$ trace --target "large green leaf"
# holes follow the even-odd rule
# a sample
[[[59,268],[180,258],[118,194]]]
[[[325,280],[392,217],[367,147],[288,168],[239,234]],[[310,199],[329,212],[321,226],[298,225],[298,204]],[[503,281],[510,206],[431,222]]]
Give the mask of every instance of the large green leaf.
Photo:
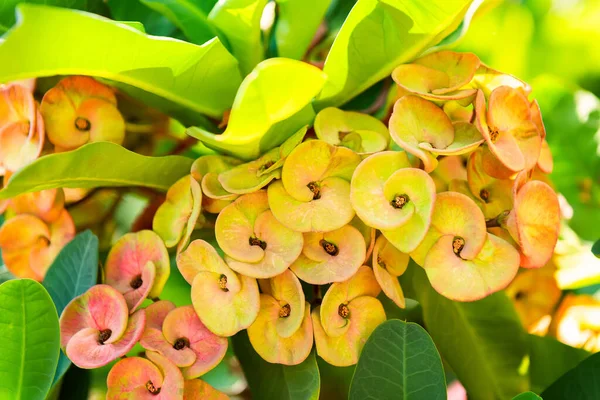
[[[196,127],[188,129],[187,134],[203,141],[207,146],[243,159],[254,159],[267,150],[279,145],[303,126],[312,122],[314,114],[310,103],[323,87],[326,77],[321,70],[307,63],[283,58],[274,58],[263,61],[244,80],[236,96],[226,129],[223,134],[217,135]]]
[[[600,353],[596,353],[580,363],[580,364],[562,376],[541,394],[544,400],[590,400],[600,398]]]
[[[178,27],[182,30],[186,37],[193,43],[202,44],[217,36],[217,32],[207,19],[207,15],[190,0],[141,0],[143,4],[164,15]]]
[[[49,295],[40,283],[28,279],[21,279],[8,281],[0,285],[0,305],[2,309],[0,313],[0,399],[21,400],[31,400],[44,399],[51,386],[58,360],[60,343],[60,335],[58,318],[56,310]]]
[[[277,54],[282,57],[297,59],[302,59],[316,32],[332,0],[276,0],[278,8],[278,12],[276,24],[274,32]]]
[[[330,106],[340,106],[378,81],[388,76],[397,65],[409,61],[440,41],[448,34],[457,28],[466,12],[471,0],[359,0],[353,8],[341,29],[330,51],[324,66],[324,72],[330,77],[317,103],[318,109]]]
[[[507,399],[529,389],[528,374],[521,368],[527,356],[528,350],[527,335],[509,298],[502,292],[496,293],[476,302],[464,303],[452,301],[438,294],[431,286],[423,269],[411,262],[407,271],[402,277],[402,285],[415,294],[422,307],[425,325],[438,349],[467,391],[471,400]]]
[[[414,323],[408,323],[398,320],[389,320],[376,328],[367,341],[361,353],[351,385],[349,399],[354,400],[360,400],[369,398],[382,399],[414,400],[419,399],[425,400],[446,399],[446,386],[444,372],[440,356],[431,338],[422,327]]]
[[[304,362],[295,366],[286,366],[279,364],[272,364],[265,361],[255,352],[245,330],[232,337],[235,353],[241,364],[247,379],[253,398],[260,399],[295,400],[315,400],[319,399],[320,377],[314,350]]]
[[[598,239],[598,226],[600,226],[600,100],[590,93],[579,89],[556,78],[544,76],[533,81],[534,95],[539,102],[547,132],[547,140],[550,146],[554,160],[554,168],[551,177],[558,191],[564,195],[573,209],[573,216],[568,223],[581,238],[591,241]]]
[[[264,57],[264,48],[261,35],[260,20],[265,6],[269,0],[227,0],[218,2],[211,11],[208,17],[209,21],[217,27],[226,38],[231,48],[233,54],[239,61],[241,70],[244,75],[248,74]]]
[[[18,7],[19,22],[7,35],[5,40],[0,46],[0,59],[11,60],[0,64],[0,82],[4,82],[33,77],[76,74],[96,76],[125,84],[139,89],[134,95],[140,95],[139,90],[161,97],[172,104],[220,119],[223,112],[231,106],[236,90],[241,80],[236,61],[216,38],[200,46],[173,39],[152,37],[119,23],[87,13],[71,10],[25,4]]]
[[[59,316],[68,303],[74,298],[84,293],[96,283],[98,272],[98,239],[91,231],[87,230],[79,234],[63,248],[47,272],[43,282],[55,305]],[[54,380],[55,384],[63,376],[71,364],[68,358],[61,352]]]
[[[529,370],[532,390],[539,393],[543,391],[567,371],[573,368],[586,358],[590,356],[590,353],[584,350],[572,347],[562,343],[551,337],[542,337],[534,335],[529,335],[530,361],[530,366]]]
[[[96,142],[87,144],[74,151],[53,154],[42,157],[13,175],[6,186],[0,192],[0,199],[10,198],[22,193],[60,187],[78,188],[140,186],[165,191],[179,179],[189,173],[193,160],[182,156],[149,157],[137,154],[113,143],[107,142]]]
[[[27,3],[40,4],[54,6],[65,7],[92,12],[98,14],[104,15],[107,10],[106,6],[102,0],[27,0]],[[21,0],[4,0],[0,2],[0,34],[4,34],[16,22],[15,13],[15,7],[19,4],[24,2]]]

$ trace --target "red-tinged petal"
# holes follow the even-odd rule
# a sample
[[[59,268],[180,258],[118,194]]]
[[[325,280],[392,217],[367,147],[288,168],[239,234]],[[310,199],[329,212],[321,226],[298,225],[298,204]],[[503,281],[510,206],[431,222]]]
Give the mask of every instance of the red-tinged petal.
[[[167,250],[161,238],[155,233],[149,230],[145,230],[134,233],[129,233],[120,238],[111,250],[107,258],[105,271],[106,275],[106,283],[116,287],[123,292],[128,291],[127,287],[135,289],[139,287],[141,276],[144,268],[148,262],[152,262],[156,269],[154,282],[148,294],[152,298],[159,296],[170,274],[170,265]]]
[[[141,285],[136,288],[131,286],[137,286],[138,284],[133,285],[131,282],[127,287],[120,288],[125,298],[131,313],[133,313],[143,302],[147,297],[154,284],[156,273],[156,267],[152,261],[148,261],[144,267],[143,267],[140,275]]]
[[[537,161],[537,165],[540,170],[545,173],[548,174],[552,173],[554,164],[551,150],[546,140],[544,139],[541,145],[540,155]]]
[[[108,391],[106,397],[107,400],[133,400],[156,399],[157,396],[149,392],[146,386],[149,382],[156,388],[161,387],[164,379],[160,369],[153,363],[145,358],[137,357],[128,357],[117,362],[111,369],[108,375],[107,380]]]
[[[183,369],[183,374],[186,379],[192,379],[202,375],[216,366],[224,357],[228,346],[228,342],[226,338],[220,337],[211,332],[207,328],[200,320],[192,306],[185,306],[177,308],[169,313],[165,319],[163,326],[163,333],[166,339],[176,350],[181,352],[190,351],[195,354],[195,362],[191,365]]]
[[[195,379],[191,380],[186,380],[185,383],[183,400],[195,400],[199,399],[206,400],[228,400],[229,396],[217,390],[207,383],[199,379]]]
[[[51,222],[57,219],[62,212],[65,204],[65,194],[63,189],[49,189],[40,191],[22,194],[11,199],[11,208],[18,214],[31,214],[37,216],[46,222]]]
[[[79,331],[88,328],[92,328],[97,331],[108,330],[112,331],[110,337],[105,340],[105,343],[113,343],[121,337],[127,328],[128,316],[129,315],[126,302],[122,295],[115,289],[108,285],[95,285],[82,295],[72,300],[65,308],[60,318],[61,336],[61,347],[64,349],[73,336]]]
[[[114,333],[112,333],[110,339],[102,343],[98,341],[101,334],[98,329],[90,328],[85,328],[76,333],[68,340],[65,353],[73,363],[79,367],[88,369],[101,367],[118,358],[123,356],[132,349],[134,345],[138,342],[143,332],[145,323],[145,315],[144,310],[140,310],[132,314],[127,324],[125,332],[112,341]]]
[[[557,241],[560,224],[560,208],[557,196],[550,186],[540,181],[531,181],[526,183],[519,189],[514,202],[514,209],[509,218],[515,218],[518,236],[517,240],[521,249],[521,266],[528,268],[539,268],[546,264],[552,255]]]
[[[519,263],[519,256],[517,251],[507,242],[495,236],[488,234],[484,245],[479,253],[471,260],[464,259],[456,255],[453,250],[453,243],[454,237],[449,235],[441,237],[429,251],[423,266],[434,289],[447,298],[458,301],[472,301],[480,299],[490,294],[505,288],[513,279],[518,271]]]

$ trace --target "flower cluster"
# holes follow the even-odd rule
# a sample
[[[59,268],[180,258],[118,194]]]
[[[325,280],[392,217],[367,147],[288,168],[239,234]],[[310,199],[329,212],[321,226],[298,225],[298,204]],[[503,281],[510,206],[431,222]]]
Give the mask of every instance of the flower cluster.
[[[537,101],[529,99],[530,87],[517,79],[484,66],[475,55],[442,50],[396,68],[392,76],[397,84],[387,125],[371,115],[334,108],[321,109],[311,126],[303,127],[278,146],[250,162],[219,154],[202,156],[193,163],[191,171],[172,185],[153,217],[152,229],[124,235],[113,246],[106,261],[104,282],[72,301],[61,315],[61,344],[67,356],[79,367],[96,368],[126,355],[137,342],[146,350],[145,357],[128,357],[117,362],[108,377],[108,399],[128,395],[194,399],[199,394],[220,396],[199,378],[223,359],[230,337],[245,329],[256,352],[268,362],[295,366],[305,360],[315,344],[317,354],[333,366],[354,365],[368,337],[387,317],[379,297],[383,291],[399,308],[406,304],[399,278],[407,269],[410,259],[424,269],[434,290],[454,301],[474,301],[509,286],[520,268],[540,268],[551,259],[558,236],[560,212],[558,198],[544,174],[553,168]],[[40,109],[48,138],[57,151],[67,151],[90,141],[107,140],[123,144],[125,127],[112,90],[87,77],[67,77],[44,95]],[[0,244],[9,268],[21,276],[27,267],[43,279],[42,265],[31,258],[39,246],[63,246],[51,233],[65,228],[62,191],[49,191],[10,200],[15,214],[0,231]],[[182,307],[158,299],[170,273],[168,249],[174,249],[178,269],[191,287],[191,305]],[[0,131],[0,140],[17,135],[25,143],[43,143],[43,126],[34,102],[20,111],[31,123]],[[214,242],[191,238],[198,227],[214,227]],[[27,249],[11,242],[9,229],[22,229],[18,237],[32,238]],[[6,168],[14,168],[10,158],[0,151],[0,160]],[[38,219],[37,232],[19,219]],[[28,159],[35,158],[41,151],[27,150]]]

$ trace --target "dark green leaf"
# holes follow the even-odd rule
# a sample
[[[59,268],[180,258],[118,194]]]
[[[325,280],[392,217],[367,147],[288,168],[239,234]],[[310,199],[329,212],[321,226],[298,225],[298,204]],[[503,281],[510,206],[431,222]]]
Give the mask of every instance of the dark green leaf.
[[[164,15],[178,27],[181,29],[190,42],[197,44],[202,44],[217,36],[217,33],[213,26],[208,22],[206,14],[189,0],[141,0],[143,4]]]
[[[541,400],[543,399],[536,394],[532,392],[524,392],[514,397],[512,400]]]
[[[466,12],[471,0],[431,0],[426,2],[414,0],[409,1],[393,0],[359,0],[353,8],[341,29],[328,55],[324,69],[329,78],[317,104],[318,109],[343,104],[375,83],[388,76],[397,65],[409,61],[437,43],[451,32],[456,29]]]
[[[6,281],[10,280],[15,279],[15,276],[9,271],[8,270],[5,265],[0,265],[0,284]],[[1,261],[1,257],[0,259]]]
[[[544,400],[590,400],[600,398],[600,353],[596,353],[585,360],[562,376],[541,394]]]
[[[102,0],[27,0],[26,3],[41,4],[52,6],[65,7],[87,11],[102,15],[106,15],[108,10],[106,6]],[[15,9],[17,5],[24,2],[21,0],[3,0],[0,4],[0,34],[4,34],[16,21],[15,14]]]
[[[431,286],[423,269],[411,262],[407,271],[401,278],[403,287],[408,287],[407,293],[414,292],[422,307],[425,325],[442,356],[452,369],[469,394],[471,399],[503,399],[510,398],[528,389],[529,384],[527,373],[521,370],[527,357],[527,335],[509,298],[502,292],[496,293],[476,302],[464,303],[452,301],[438,294]]]
[[[60,395],[59,400],[87,400],[90,398],[89,393],[91,377],[91,373],[90,370],[83,369],[73,366],[65,375],[63,382],[61,386]]]
[[[140,155],[113,143],[107,142],[98,142],[85,145],[74,151],[54,154],[42,157],[13,175],[5,188],[0,191],[0,198],[10,198],[22,193],[60,187],[79,188],[138,186],[147,187],[162,191],[166,191],[174,183],[179,179],[189,173],[193,160],[185,157],[178,156],[150,157]]]
[[[269,0],[230,0],[218,2],[209,14],[208,19],[226,38],[233,54],[239,61],[241,70],[244,76],[250,73],[257,64],[264,59],[264,48],[261,35],[260,22],[263,10]]]
[[[530,373],[531,389],[537,392],[542,392],[564,373],[578,365],[582,361],[591,355],[590,353],[584,350],[572,347],[562,343],[551,337],[542,337],[535,335],[529,335],[530,361]]]
[[[0,284],[0,398],[14,400],[43,400],[51,387],[59,355],[60,339],[58,316],[51,298],[40,283],[28,279],[16,279]]]
[[[272,364],[265,361],[255,352],[250,343],[245,330],[232,337],[235,353],[240,361],[254,399],[261,399],[294,400],[314,400],[319,399],[320,377],[314,351],[309,356],[303,363],[295,366],[286,366],[279,364]]]
[[[362,351],[355,371],[350,390],[350,400],[360,400],[369,398],[378,399],[393,399],[405,400],[412,399],[433,400],[446,398],[446,386],[444,372],[439,354],[431,338],[422,327],[414,323],[408,323],[398,320],[389,320],[376,328],[367,341]]]
[[[107,3],[110,9],[112,19],[119,21],[138,21],[143,24],[147,33],[159,36],[172,36],[176,30],[176,26],[164,16],[148,7],[139,0],[108,0]]]
[[[316,32],[332,0],[276,0],[278,13],[277,20],[274,32],[277,51],[278,56],[301,60],[302,59]]]
[[[72,10],[22,4],[18,6],[19,24],[7,34],[4,42],[0,44],[0,59],[11,59],[10,63],[0,63],[0,82],[44,76],[77,74],[94,76],[122,83],[138,89],[133,95],[139,95],[143,91],[162,98],[171,105],[167,111],[179,107],[220,119],[224,111],[230,107],[241,80],[236,61],[216,38],[201,46],[172,39],[152,37],[119,23],[93,15]]]
[[[79,234],[63,248],[47,272],[43,283],[55,305],[59,316],[68,303],[74,298],[84,293],[96,283],[98,271],[98,238],[89,230]],[[70,366],[70,360],[61,352],[54,380],[54,384],[61,378]]]
[[[600,239],[596,241],[592,247],[592,253],[598,257],[600,258]]]

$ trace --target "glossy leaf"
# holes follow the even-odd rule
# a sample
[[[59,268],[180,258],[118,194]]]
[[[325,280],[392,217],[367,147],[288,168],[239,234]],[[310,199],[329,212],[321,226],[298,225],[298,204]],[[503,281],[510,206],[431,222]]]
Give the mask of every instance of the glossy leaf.
[[[217,32],[207,19],[207,15],[191,1],[187,0],[141,0],[142,3],[152,9],[164,15],[178,27],[182,30],[191,43],[202,44],[217,36]]]
[[[63,248],[48,270],[44,279],[43,284],[50,295],[56,307],[59,316],[68,303],[74,298],[84,293],[96,283],[98,271],[98,238],[88,230],[79,234]],[[54,380],[55,383],[64,375],[71,363],[65,355],[61,352]]]
[[[230,0],[224,1],[222,0],[217,3],[208,16],[208,20],[218,28],[226,38],[231,48],[233,55],[240,61],[240,69],[244,75],[248,74],[264,57],[264,49],[262,41],[260,22],[263,10],[269,0]]]
[[[295,59],[301,60],[304,55],[322,21],[324,15],[333,0],[276,0],[278,7],[278,14],[275,29],[275,40],[278,56]]]
[[[200,46],[172,39],[151,37],[131,28],[97,16],[71,10],[24,4],[18,6],[19,24],[8,33],[0,47],[0,57],[13,60],[0,66],[0,82],[34,77],[75,74],[96,76],[125,84],[124,89],[135,88],[133,95],[147,94],[165,99],[169,104],[163,103],[163,110],[171,112],[177,108],[186,108],[196,113],[221,118],[224,111],[230,107],[240,79],[236,61],[216,38]]]
[[[375,329],[367,341],[361,353],[354,375],[350,389],[350,400],[372,398],[390,398],[406,400],[411,399],[433,400],[446,398],[446,388],[444,372],[440,357],[431,338],[422,327],[414,323],[408,323],[398,320],[389,320]]]
[[[431,286],[423,270],[411,261],[407,271],[401,278],[403,288],[411,286],[406,295],[414,294],[422,307],[424,322],[440,353],[450,366],[469,394],[476,399],[484,399],[509,398],[528,389],[528,375],[519,373],[519,368],[527,354],[527,337],[512,303],[503,292],[493,294],[479,301],[464,303],[452,301],[438,294]]]
[[[590,353],[584,350],[572,347],[562,343],[551,337],[542,337],[530,334],[528,337],[530,357],[530,369],[529,367],[531,386],[531,390],[540,393],[548,387],[561,376],[566,372],[578,365],[582,361],[591,355]]]
[[[60,333],[57,313],[51,298],[41,284],[29,279],[7,281],[0,286],[0,302],[2,309],[0,316],[0,381],[0,399],[31,400],[44,399],[51,386],[58,360],[60,343]]]
[[[471,1],[467,0],[434,0],[425,2],[419,1],[381,0],[359,0],[346,19],[329,53],[323,70],[329,77],[327,84],[319,98],[317,109],[343,104],[375,83],[389,75],[396,66],[415,58],[431,46],[436,44],[459,25]]]
[[[262,62],[244,80],[236,96],[229,119],[227,128],[223,134],[217,135],[196,127],[188,129],[188,134],[204,142],[207,146],[243,159],[250,160],[281,144],[302,127],[312,122],[315,116],[310,103],[323,87],[326,77],[319,69],[307,63],[281,58],[274,58]]]
[[[469,29],[471,23],[477,11],[480,7],[483,4],[484,0],[473,0],[459,25],[456,29],[446,37],[436,46],[432,48],[430,52],[431,52],[447,48],[451,48],[457,43],[465,36]]]
[[[295,366],[286,366],[279,364],[272,364],[265,361],[255,352],[249,341],[247,333],[244,331],[239,333],[232,338],[235,352],[240,361],[250,388],[253,398],[260,399],[301,400],[318,400],[320,390],[320,377],[314,350],[303,363]]]
[[[161,191],[165,191],[180,178],[189,173],[193,160],[182,156],[149,157],[140,155],[115,144],[107,142],[98,142],[85,145],[74,151],[54,154],[42,157],[13,175],[4,189],[0,190],[0,199],[13,197],[22,193],[60,187],[73,188],[91,188],[105,186],[112,187],[135,186],[147,187]]]
[[[146,6],[139,0],[130,0],[126,1],[116,0],[107,0],[106,2],[110,11],[111,18],[117,21],[139,21],[144,27],[143,31],[153,35],[164,36],[169,36],[175,33],[177,29],[175,25],[164,16]]]
[[[598,372],[600,369],[600,353],[596,353],[585,360],[562,376],[541,394],[544,400],[561,400],[565,399],[574,400],[578,400],[597,399],[600,393],[600,376]]]

